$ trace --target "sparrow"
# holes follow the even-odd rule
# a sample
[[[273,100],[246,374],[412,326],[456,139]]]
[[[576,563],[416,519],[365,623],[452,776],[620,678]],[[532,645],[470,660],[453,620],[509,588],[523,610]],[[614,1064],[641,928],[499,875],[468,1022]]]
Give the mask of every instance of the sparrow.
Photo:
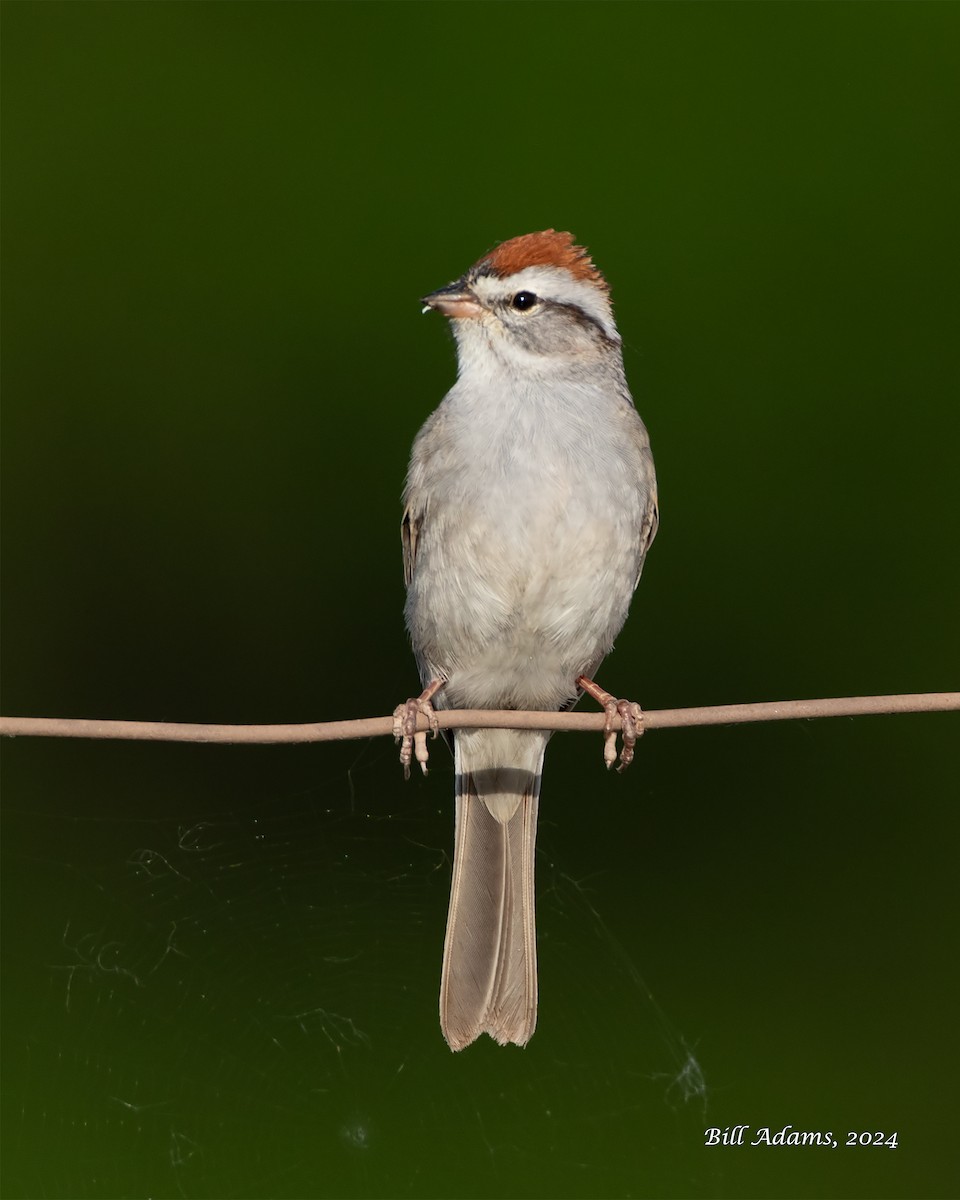
[[[643,718],[637,705],[611,697],[593,678],[623,625],[658,523],[657,488],[648,434],[629,393],[607,282],[572,234],[550,229],[506,240],[474,264],[460,279],[422,298],[425,313],[433,309],[449,318],[458,351],[458,379],[415,438],[405,487],[402,544],[407,595],[405,617],[424,691],[394,712],[405,772],[414,756],[426,770],[426,732],[417,732],[417,714],[428,716],[436,733],[435,707],[568,711],[586,691],[603,705],[608,716],[604,756],[608,767],[616,759],[616,729],[623,730],[620,770],[629,763]],[[535,846],[543,761],[549,733],[530,730],[459,729],[452,732],[455,767],[455,844],[440,993],[441,1031],[452,1050],[460,1050],[485,1033],[501,1044],[527,1044],[538,1018],[534,886]]]

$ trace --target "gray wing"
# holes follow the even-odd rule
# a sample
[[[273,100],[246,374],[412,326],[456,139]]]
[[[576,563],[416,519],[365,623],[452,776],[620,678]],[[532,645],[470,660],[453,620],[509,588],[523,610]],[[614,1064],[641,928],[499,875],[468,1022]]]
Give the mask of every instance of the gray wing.
[[[650,494],[649,502],[639,532],[639,539],[640,557],[637,575],[634,587],[636,588],[639,583],[646,555],[653,542],[659,527],[659,514],[657,493],[655,487]]]
[[[405,585],[409,587],[413,576],[419,539],[423,521],[423,512],[414,510],[413,505],[408,505],[404,513],[401,524],[401,534],[403,558],[404,578]]]
[[[402,518],[401,531],[405,583],[408,588],[412,579],[428,505],[427,498],[431,490],[427,481],[438,458],[443,458],[446,445],[444,407],[442,403],[429,417],[419,432],[414,442],[404,495],[405,510]]]

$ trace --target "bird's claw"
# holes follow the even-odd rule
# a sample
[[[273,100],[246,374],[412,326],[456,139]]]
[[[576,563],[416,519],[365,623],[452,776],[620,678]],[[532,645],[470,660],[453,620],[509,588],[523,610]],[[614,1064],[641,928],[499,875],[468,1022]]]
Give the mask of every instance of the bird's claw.
[[[636,703],[616,698],[582,675],[578,680],[578,685],[601,704],[606,715],[603,756],[605,765],[609,770],[618,760],[617,741],[618,732],[622,733],[622,746],[619,753],[618,772],[623,772],[633,761],[637,739],[644,733],[642,708]]]
[[[622,734],[622,745],[619,756],[618,772],[623,772],[633,760],[637,738],[643,734],[643,714],[639,704],[630,701],[613,699],[604,706],[607,717],[605,732],[604,760],[608,769],[617,761],[616,739],[618,726],[614,722],[615,717],[619,717],[619,727]]]
[[[429,756],[427,745],[427,730],[417,730],[418,717],[422,715],[429,721],[430,731],[435,739],[439,732],[439,723],[431,698],[440,685],[430,684],[419,697],[411,698],[397,706],[393,715],[393,734],[396,742],[400,743],[400,762],[403,768],[405,779],[409,779],[411,761],[415,758],[426,776]]]

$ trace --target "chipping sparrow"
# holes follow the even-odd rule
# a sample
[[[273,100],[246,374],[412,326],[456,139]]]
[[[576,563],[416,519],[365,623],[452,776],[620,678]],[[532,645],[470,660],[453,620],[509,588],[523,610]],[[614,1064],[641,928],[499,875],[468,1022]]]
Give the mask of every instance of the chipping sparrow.
[[[402,529],[407,598],[405,615],[425,691],[397,709],[395,726],[405,770],[413,753],[426,769],[426,734],[415,732],[418,712],[433,717],[432,697],[439,707],[558,711],[571,708],[585,690],[601,702],[609,713],[605,761],[615,761],[616,726],[623,729],[622,769],[632,757],[640,709],[602,691],[591,679],[623,624],[658,522],[655,474],[647,433],[628,391],[606,281],[570,234],[549,230],[507,240],[455,282],[425,297],[422,304],[451,318],[459,359],[458,380],[415,438],[407,481]],[[440,997],[441,1028],[451,1049],[460,1050],[486,1031],[499,1043],[526,1044],[535,1029],[537,1001],[533,855],[546,732],[460,729],[453,734],[456,781],[455,853]]]

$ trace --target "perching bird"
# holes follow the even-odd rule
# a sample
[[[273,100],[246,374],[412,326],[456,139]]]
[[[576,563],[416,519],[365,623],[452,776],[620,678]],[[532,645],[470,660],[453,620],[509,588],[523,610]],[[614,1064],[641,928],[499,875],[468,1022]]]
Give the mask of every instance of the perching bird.
[[[571,708],[585,690],[621,719],[624,737],[621,767],[632,759],[639,708],[608,696],[592,679],[622,626],[658,523],[656,480],[648,437],[628,390],[607,284],[584,249],[569,234],[547,230],[506,241],[471,267],[462,278],[424,298],[423,305],[449,316],[458,348],[459,378],[416,437],[408,474],[402,532],[407,587],[406,620],[425,692],[396,710],[405,768],[413,754],[426,766],[425,733],[415,734],[417,715],[437,707],[559,711]],[[534,856],[541,773],[548,733],[533,731],[459,729],[453,734],[456,780],[455,854],[440,996],[441,1027],[451,1049],[460,1050],[485,1032],[500,1043],[526,1044],[536,1025],[537,983],[534,905]],[[610,725],[605,756],[608,766],[616,758],[615,731]]]

